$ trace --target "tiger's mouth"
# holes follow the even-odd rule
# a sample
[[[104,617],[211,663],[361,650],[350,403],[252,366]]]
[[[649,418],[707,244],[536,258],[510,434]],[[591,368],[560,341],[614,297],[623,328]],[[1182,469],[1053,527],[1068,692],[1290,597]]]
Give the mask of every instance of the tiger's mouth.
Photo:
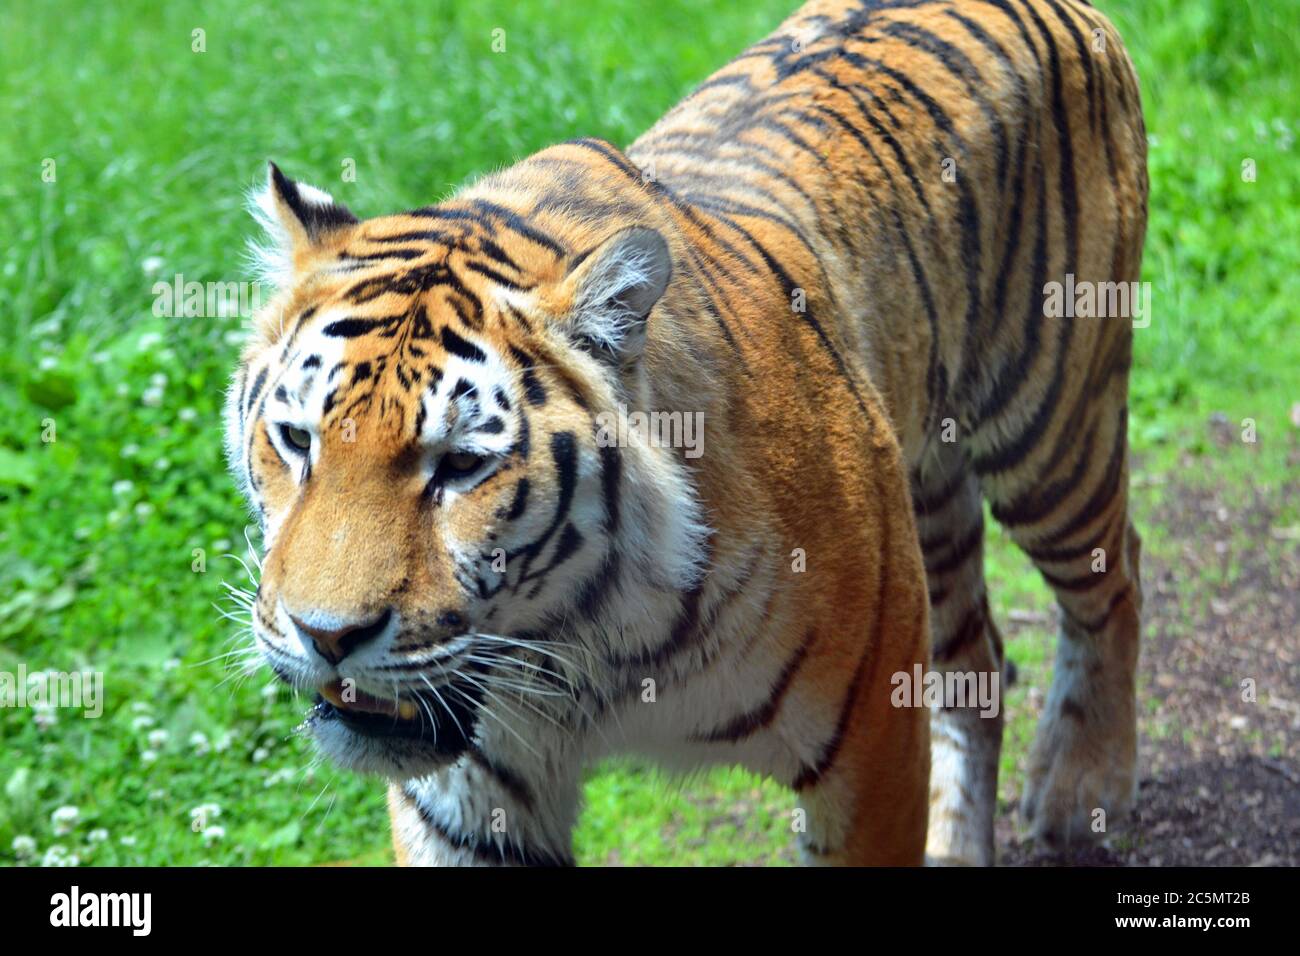
[[[481,699],[478,689],[468,682],[454,678],[425,692],[404,691],[393,698],[380,698],[337,680],[319,688],[313,707],[308,712],[305,725],[330,756],[343,766],[404,778],[433,770],[462,755],[472,742],[477,729]]]
[[[436,727],[430,715],[436,713],[431,702],[417,694],[387,699],[378,698],[346,684],[340,679],[320,688],[310,718],[321,720],[339,720],[350,729],[367,736],[421,738],[435,735]]]

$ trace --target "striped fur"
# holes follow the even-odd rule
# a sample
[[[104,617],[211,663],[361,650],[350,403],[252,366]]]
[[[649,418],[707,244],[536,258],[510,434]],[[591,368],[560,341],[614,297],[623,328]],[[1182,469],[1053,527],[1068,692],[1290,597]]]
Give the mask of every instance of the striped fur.
[[[266,533],[254,633],[270,667],[306,690],[352,680],[363,695],[415,704],[414,719],[393,711],[391,733],[322,703],[307,721],[321,750],[344,764],[388,775],[395,840],[403,863],[567,864],[582,771],[607,754],[642,753],[675,769],[739,763],[792,787],[791,821],[811,862],[849,863],[993,862],[992,819],[1002,721],[966,708],[895,708],[893,675],[931,664],[940,671],[1001,673],[1002,643],[988,612],[981,561],[984,502],[1055,588],[1063,621],[1057,672],[1032,759],[1023,811],[1039,836],[1069,840],[1087,836],[1096,807],[1117,818],[1133,799],[1138,537],[1127,520],[1126,404],[1132,325],[1122,319],[1058,319],[1043,312],[1046,282],[1137,280],[1146,213],[1145,137],[1134,72],[1110,23],[1080,0],[814,0],[698,88],[625,152],[594,138],[552,146],[426,209],[365,220],[274,170],[260,206],[274,236],[268,271],[286,280],[261,315],[229,396],[228,454]],[[702,456],[636,439],[607,447],[595,423],[619,409],[703,414]]]

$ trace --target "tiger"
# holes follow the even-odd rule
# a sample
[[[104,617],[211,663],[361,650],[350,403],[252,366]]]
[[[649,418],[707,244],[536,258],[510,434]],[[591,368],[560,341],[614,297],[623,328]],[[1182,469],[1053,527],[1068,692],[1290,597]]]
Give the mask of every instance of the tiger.
[[[570,865],[585,772],[627,755],[674,773],[737,765],[787,788],[799,852],[810,865],[992,865],[1003,712],[948,693],[923,702],[899,692],[917,675],[1004,686],[1009,666],[983,578],[984,506],[1038,569],[1060,608],[1054,672],[1028,762],[1020,813],[1030,836],[1056,847],[1092,840],[1099,809],[1111,827],[1133,809],[1136,783],[1135,679],[1140,623],[1139,537],[1128,513],[1127,395],[1134,321],[1058,314],[1044,303],[1053,284],[1137,283],[1147,218],[1146,138],[1135,70],[1112,23],[1081,0],[812,0],[696,88],[625,150],[596,137],[558,143],[471,182],[432,206],[361,220],[329,194],[270,167],[253,207],[266,233],[255,253],[274,294],[256,314],[226,401],[226,454],[262,534],[251,631],[261,659],[280,680],[312,696],[301,731],[336,765],[385,778],[395,857],[400,865]]]

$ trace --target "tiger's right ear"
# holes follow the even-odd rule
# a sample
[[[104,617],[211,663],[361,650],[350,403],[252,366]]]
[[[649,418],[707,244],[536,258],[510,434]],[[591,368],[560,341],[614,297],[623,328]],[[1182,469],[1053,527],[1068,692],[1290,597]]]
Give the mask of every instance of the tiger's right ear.
[[[357,219],[346,206],[335,201],[328,193],[309,185],[289,179],[272,161],[268,166],[267,186],[251,196],[250,211],[267,233],[268,243],[252,242],[251,248],[260,277],[278,288],[287,284],[302,267],[305,258],[315,252],[334,234],[357,223]]]

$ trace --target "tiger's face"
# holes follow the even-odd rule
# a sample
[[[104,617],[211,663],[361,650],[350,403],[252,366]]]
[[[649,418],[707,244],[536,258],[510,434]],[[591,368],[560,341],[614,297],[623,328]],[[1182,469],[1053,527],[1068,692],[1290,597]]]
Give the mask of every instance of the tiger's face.
[[[671,279],[671,257],[659,232],[628,228],[576,253],[497,209],[442,207],[361,222],[322,193],[287,180],[272,166],[270,186],[258,201],[281,253],[280,292],[261,314],[228,400],[227,453],[263,530],[262,574],[252,612],[253,635],[265,661],[280,678],[315,697],[305,725],[325,753],[346,766],[403,779],[432,771],[471,747],[499,688],[546,678],[545,660],[528,655],[618,557],[627,483],[672,481],[643,453],[600,445],[593,415],[636,392],[636,358],[648,316]],[[677,524],[648,504],[631,520]]]

